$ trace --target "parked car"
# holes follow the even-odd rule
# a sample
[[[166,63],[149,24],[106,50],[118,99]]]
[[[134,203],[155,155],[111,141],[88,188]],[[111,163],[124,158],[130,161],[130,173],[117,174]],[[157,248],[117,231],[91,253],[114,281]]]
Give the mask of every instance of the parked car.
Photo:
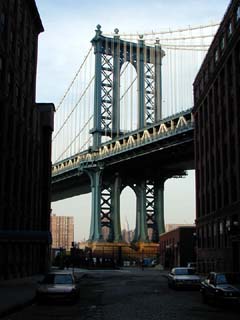
[[[143,266],[146,267],[152,267],[156,266],[156,260],[152,258],[144,258],[143,261]]]
[[[38,301],[54,299],[75,300],[79,297],[80,289],[79,281],[72,272],[68,271],[54,271],[56,272],[51,272],[46,275],[38,284],[36,292],[36,298]]]
[[[194,268],[180,267],[174,267],[168,275],[168,286],[171,288],[187,288],[198,289],[200,288],[201,280],[200,276],[196,274],[196,270]]]
[[[207,277],[201,284],[201,289],[200,289],[202,296],[203,302],[207,303],[210,302],[215,303],[219,302],[236,303],[240,304],[240,273],[221,273],[211,272]]]

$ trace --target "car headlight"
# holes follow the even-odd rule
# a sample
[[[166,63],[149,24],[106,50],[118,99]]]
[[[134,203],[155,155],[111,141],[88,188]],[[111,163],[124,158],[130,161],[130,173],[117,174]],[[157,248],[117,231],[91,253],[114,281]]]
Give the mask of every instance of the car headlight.
[[[219,295],[225,295],[225,292],[224,291],[219,289],[215,289],[215,293]]]
[[[233,296],[232,292],[224,292],[224,296],[231,297]]]

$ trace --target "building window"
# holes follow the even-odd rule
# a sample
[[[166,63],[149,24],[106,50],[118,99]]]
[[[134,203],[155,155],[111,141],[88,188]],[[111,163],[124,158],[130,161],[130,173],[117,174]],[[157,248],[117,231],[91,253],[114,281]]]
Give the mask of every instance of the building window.
[[[5,24],[5,14],[2,12],[0,16],[0,32],[3,32]]]
[[[232,34],[232,24],[230,21],[228,28],[228,34],[227,32],[229,38]]]
[[[237,16],[237,21],[239,21],[240,19],[240,6],[238,6],[237,11],[236,18]]]
[[[219,58],[218,49],[215,51],[215,62],[217,62]]]
[[[3,85],[3,72],[4,74],[3,69],[3,59],[0,55],[0,89]]]
[[[221,50],[223,51],[225,47],[225,39],[224,36],[221,40],[220,45]]]

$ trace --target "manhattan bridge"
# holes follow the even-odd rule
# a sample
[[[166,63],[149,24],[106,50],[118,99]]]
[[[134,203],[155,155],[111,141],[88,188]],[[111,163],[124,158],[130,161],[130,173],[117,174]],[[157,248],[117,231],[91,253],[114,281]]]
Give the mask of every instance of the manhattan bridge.
[[[158,243],[159,235],[165,231],[164,218],[164,183],[167,179],[186,175],[186,170],[194,169],[194,119],[192,111],[193,101],[192,84],[219,25],[217,24],[147,32],[143,34],[121,34],[117,28],[113,34],[104,34],[99,24],[96,28],[95,35],[91,41],[91,46],[80,67],[56,108],[55,129],[53,137],[52,202],[78,195],[91,192],[91,221],[89,239],[89,243],[101,243],[103,239],[102,229],[107,229],[108,243],[122,243],[120,219],[121,214],[120,195],[125,187],[130,187],[136,195],[136,223],[133,243]]]

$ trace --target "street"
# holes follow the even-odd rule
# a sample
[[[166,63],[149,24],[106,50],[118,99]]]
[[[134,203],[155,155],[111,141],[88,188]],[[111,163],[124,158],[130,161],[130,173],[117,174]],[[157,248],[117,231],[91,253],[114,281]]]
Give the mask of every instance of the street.
[[[168,288],[167,281],[162,271],[146,268],[145,270],[135,269],[111,270],[93,270],[87,271],[83,278],[81,278],[81,290],[79,302],[72,304],[53,303],[45,304],[34,304],[14,314],[8,316],[3,319],[12,320],[24,320],[29,319],[33,320],[46,319],[70,320],[74,319],[84,320],[88,319],[99,320],[116,320],[120,319],[133,320],[149,319],[154,320],[170,320],[174,319],[189,320],[199,319],[212,320],[230,320],[239,319],[239,309],[225,308],[218,306],[211,306],[203,304],[201,300],[200,292],[196,291],[173,290]]]

